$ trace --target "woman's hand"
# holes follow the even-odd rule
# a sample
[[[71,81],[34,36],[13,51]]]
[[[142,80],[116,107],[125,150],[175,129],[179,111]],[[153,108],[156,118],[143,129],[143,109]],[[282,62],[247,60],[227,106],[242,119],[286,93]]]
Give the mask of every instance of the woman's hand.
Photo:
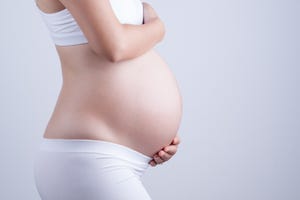
[[[158,41],[157,42],[157,43],[161,41],[164,38],[166,30],[165,31],[165,26],[161,19],[159,18],[157,14],[153,8],[149,3],[143,2],[142,1],[143,7],[143,24],[145,24],[153,21],[157,21],[159,25],[156,29],[160,31],[160,36]]]
[[[171,144],[165,147],[159,151],[154,155],[152,160],[148,163],[153,167],[157,165],[157,164],[161,164],[166,161],[170,159],[177,151],[178,146],[180,143],[180,139],[178,135],[178,133],[172,141]]]
[[[145,24],[154,19],[158,18],[158,15],[157,14],[153,8],[149,3],[143,2],[142,1],[143,7],[143,24]]]

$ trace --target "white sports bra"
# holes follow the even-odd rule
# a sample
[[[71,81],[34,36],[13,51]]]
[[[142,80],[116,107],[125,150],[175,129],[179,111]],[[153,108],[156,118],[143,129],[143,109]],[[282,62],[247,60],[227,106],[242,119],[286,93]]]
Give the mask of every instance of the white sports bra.
[[[71,14],[66,8],[57,12],[53,13],[46,13],[38,8],[37,4],[35,4],[39,13],[40,13],[49,31],[51,37],[55,44],[59,46],[66,46],[80,44],[88,43],[87,39]],[[139,25],[143,23],[143,6],[141,0],[110,0],[113,11],[118,19],[122,24],[132,24]]]

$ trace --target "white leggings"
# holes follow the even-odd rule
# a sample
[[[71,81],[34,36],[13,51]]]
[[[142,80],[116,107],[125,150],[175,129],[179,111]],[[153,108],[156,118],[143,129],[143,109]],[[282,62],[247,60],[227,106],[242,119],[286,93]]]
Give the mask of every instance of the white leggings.
[[[151,198],[145,189],[140,179],[145,171],[149,167],[148,163],[152,158],[128,147],[118,144],[110,142],[97,140],[77,139],[53,139],[43,138],[36,154],[34,162],[34,177],[37,190],[42,200],[151,200]]]

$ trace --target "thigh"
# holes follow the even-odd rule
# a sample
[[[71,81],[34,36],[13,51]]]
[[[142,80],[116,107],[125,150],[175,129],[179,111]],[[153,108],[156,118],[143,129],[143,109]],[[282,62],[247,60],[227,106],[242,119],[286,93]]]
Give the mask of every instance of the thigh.
[[[118,183],[112,187],[110,187],[114,190],[115,188],[115,191],[112,191],[116,194],[111,195],[109,199],[108,197],[107,199],[118,200],[151,200],[151,198],[150,196],[143,185],[140,179],[134,175]]]

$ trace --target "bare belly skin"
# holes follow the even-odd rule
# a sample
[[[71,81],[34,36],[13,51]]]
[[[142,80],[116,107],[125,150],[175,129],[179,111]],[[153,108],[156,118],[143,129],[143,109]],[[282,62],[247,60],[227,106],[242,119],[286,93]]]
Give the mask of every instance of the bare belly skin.
[[[153,48],[141,56],[133,59],[116,63],[111,63],[102,58],[97,56],[87,49],[87,45],[79,45],[72,47],[56,47],[61,61],[63,76],[63,84],[54,110],[44,133],[44,138],[85,139],[104,140],[120,144],[131,148],[151,157],[163,147],[168,145],[176,135],[180,125],[182,114],[182,98],[176,81],[166,62],[157,53]],[[78,52],[78,56],[74,56]]]

